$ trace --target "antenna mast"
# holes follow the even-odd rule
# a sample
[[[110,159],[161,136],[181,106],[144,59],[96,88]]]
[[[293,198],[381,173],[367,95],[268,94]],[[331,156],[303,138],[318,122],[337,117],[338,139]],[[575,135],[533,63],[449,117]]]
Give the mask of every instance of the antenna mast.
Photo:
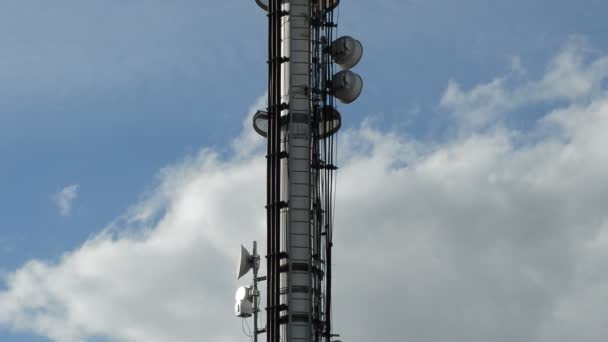
[[[330,342],[333,337],[331,312],[332,284],[333,209],[335,192],[336,154],[336,134],[341,126],[341,116],[336,107],[336,99],[344,103],[351,103],[361,94],[362,80],[360,76],[349,70],[361,60],[363,50],[360,42],[348,36],[335,39],[337,23],[333,12],[339,7],[340,0],[254,0],[268,15],[268,109],[255,114],[253,124],[255,131],[267,139],[267,247],[266,263],[267,277],[258,278],[256,273],[254,277],[254,290],[244,290],[250,296],[237,296],[237,317],[249,317],[257,305],[248,305],[247,300],[257,301],[257,280],[266,280],[266,328],[254,331],[255,336],[265,332],[267,342]],[[249,269],[242,255],[241,270]],[[336,63],[343,69],[335,74]],[[244,253],[249,260],[253,259],[248,253]]]

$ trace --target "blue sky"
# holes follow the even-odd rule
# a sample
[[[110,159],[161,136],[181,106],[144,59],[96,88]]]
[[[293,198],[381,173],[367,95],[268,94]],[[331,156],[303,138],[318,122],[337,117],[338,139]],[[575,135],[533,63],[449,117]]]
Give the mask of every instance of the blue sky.
[[[265,92],[265,16],[252,1],[225,0],[221,2],[140,0],[118,1],[42,1],[4,0],[0,5],[0,209],[0,272],[10,275],[32,259],[58,263],[64,254],[77,249],[155,190],[164,177],[160,170],[199,153],[202,148],[213,148],[221,160],[231,160],[231,141],[240,134],[248,111]],[[543,78],[553,58],[573,40],[583,42],[586,62],[607,54],[605,14],[608,10],[608,2],[596,0],[481,1],[398,0],[366,1],[344,0],[340,7],[339,32],[359,38],[365,46],[365,57],[357,69],[365,80],[365,92],[355,104],[341,107],[345,129],[356,129],[371,116],[380,132],[392,131],[433,147],[450,139],[456,122],[451,108],[440,105],[450,81],[458,83],[464,92],[508,74],[506,83],[520,84]],[[538,120],[566,100],[559,98],[530,102],[509,111],[504,126],[524,133],[534,128]],[[31,329],[5,323],[0,327],[0,341],[45,341]],[[79,185],[70,212],[62,214],[53,198],[65,187]]]

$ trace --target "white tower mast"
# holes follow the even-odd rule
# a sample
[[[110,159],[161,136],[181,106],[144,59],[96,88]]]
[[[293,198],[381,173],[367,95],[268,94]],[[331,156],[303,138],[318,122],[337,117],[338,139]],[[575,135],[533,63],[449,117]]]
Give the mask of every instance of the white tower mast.
[[[267,280],[266,328],[254,331],[256,338],[259,333],[267,333],[267,342],[329,342],[333,335],[331,331],[331,256],[333,221],[334,152],[334,136],[341,124],[341,115],[335,108],[334,97],[345,103],[353,102],[361,93],[362,81],[358,75],[348,70],[360,61],[362,53],[361,44],[353,38],[345,37],[334,40],[334,11],[340,0],[255,0],[258,5],[268,12],[269,23],[268,38],[269,71],[268,112],[257,112],[254,118],[254,129],[268,140],[267,207],[267,277],[255,278],[253,290],[246,288],[237,297],[237,316],[248,317],[257,310],[257,280]],[[241,260],[241,270],[252,268],[251,260],[257,260],[244,252],[245,258]],[[334,75],[334,62],[346,69]]]

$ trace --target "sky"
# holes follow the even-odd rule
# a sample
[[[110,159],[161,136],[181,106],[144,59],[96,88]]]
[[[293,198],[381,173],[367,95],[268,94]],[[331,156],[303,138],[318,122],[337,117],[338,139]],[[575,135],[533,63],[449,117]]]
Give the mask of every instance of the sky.
[[[608,334],[608,214],[608,151],[608,48],[605,19],[608,3],[600,0],[552,1],[343,0],[339,12],[339,32],[363,41],[364,58],[355,70],[364,77],[364,92],[356,103],[340,106],[344,124],[339,134],[339,165],[336,209],[334,301],[335,330],[344,342],[370,341],[599,342]],[[233,313],[234,290],[245,282],[234,279],[240,245],[265,238],[265,176],[264,141],[251,130],[252,113],[264,107],[266,87],[266,17],[253,1],[69,0],[3,0],[0,11],[0,341],[31,342],[100,342],[249,341]]]

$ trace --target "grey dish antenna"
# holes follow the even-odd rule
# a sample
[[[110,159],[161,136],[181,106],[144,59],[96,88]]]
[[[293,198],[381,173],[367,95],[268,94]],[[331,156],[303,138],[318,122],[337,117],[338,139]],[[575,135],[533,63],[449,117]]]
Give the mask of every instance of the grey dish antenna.
[[[363,86],[363,82],[361,77],[357,74],[349,70],[343,70],[334,75],[333,86],[333,92],[335,97],[343,103],[347,104],[352,102],[356,100],[361,93]]]
[[[363,54],[363,47],[361,42],[349,36],[344,36],[339,38],[332,43],[331,50],[331,54],[333,59],[335,63],[339,65],[344,69],[350,69],[357,65],[362,58]]]

